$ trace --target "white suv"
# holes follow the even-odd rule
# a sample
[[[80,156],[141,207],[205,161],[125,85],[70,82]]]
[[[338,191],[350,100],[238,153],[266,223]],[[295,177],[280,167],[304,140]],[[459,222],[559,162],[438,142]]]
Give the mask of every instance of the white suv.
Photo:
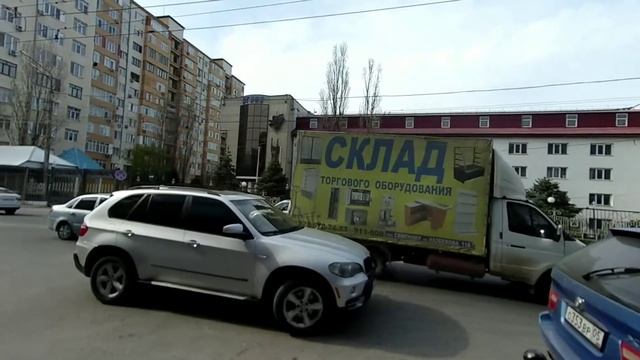
[[[218,192],[198,189],[155,186],[116,192],[86,217],[80,229],[74,257],[75,264],[79,271],[91,278],[91,288],[97,299],[106,304],[122,303],[131,293],[132,287],[138,282],[240,299],[254,299],[266,302],[277,320],[290,332],[302,333],[314,330],[336,310],[358,308],[368,301],[373,287],[373,264],[365,247],[340,236],[298,226],[288,217],[258,196],[233,192]]]

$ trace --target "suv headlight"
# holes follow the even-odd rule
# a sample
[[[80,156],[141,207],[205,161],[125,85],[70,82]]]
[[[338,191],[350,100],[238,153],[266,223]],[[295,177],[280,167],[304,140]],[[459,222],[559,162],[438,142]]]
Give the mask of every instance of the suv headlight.
[[[351,262],[337,262],[329,265],[329,271],[335,275],[340,277],[347,278],[354,276],[359,273],[364,272],[363,268],[359,263]]]

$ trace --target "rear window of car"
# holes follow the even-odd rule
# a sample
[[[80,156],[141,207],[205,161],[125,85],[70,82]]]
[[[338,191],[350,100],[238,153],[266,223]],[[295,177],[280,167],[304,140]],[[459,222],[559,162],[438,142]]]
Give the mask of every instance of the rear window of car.
[[[162,226],[173,227],[180,227],[182,220],[182,215],[184,204],[186,199],[186,195],[166,194],[149,194],[137,204],[133,210],[129,214],[127,220]]]
[[[85,210],[89,211],[93,210],[96,202],[96,198],[94,197],[90,197],[88,198],[83,198],[78,201],[74,206],[73,208],[76,209],[81,210]]]
[[[640,232],[618,232],[614,230],[614,234],[608,238],[600,241],[566,258],[558,264],[558,268],[576,281],[586,286],[600,294],[612,300],[622,304],[640,313],[640,273],[620,274],[610,274],[607,269],[640,268]],[[596,275],[588,276],[585,280],[585,275],[594,271]]]
[[[133,208],[143,196],[145,194],[134,194],[136,195],[131,195],[122,199],[112,206],[108,211],[108,217],[113,218],[126,219]]]

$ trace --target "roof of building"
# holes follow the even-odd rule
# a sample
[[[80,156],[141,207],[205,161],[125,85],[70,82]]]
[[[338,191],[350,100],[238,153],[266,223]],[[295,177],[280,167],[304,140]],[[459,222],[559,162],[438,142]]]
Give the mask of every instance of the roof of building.
[[[175,18],[170,15],[164,15],[160,16],[156,16],[156,18],[161,19],[169,19],[177,25],[181,27],[184,31],[185,27],[183,25],[176,20],[175,19]]]
[[[77,148],[71,148],[64,151],[60,154],[60,158],[61,158],[71,163],[76,165],[79,169],[84,170],[96,170],[98,171],[103,170],[103,167],[94,160],[88,156],[85,152]]]
[[[35,146],[0,146],[0,166],[6,166],[27,168],[38,169],[43,167],[45,151]],[[77,166],[53,154],[50,154],[49,161],[49,167],[54,167],[64,169],[77,169]]]

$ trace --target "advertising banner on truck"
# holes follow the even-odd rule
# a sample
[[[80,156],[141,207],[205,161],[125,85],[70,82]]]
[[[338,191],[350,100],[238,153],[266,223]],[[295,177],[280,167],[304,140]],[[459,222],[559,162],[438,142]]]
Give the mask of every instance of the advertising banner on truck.
[[[492,146],[490,140],[437,138],[376,134],[314,132],[298,132],[294,178],[292,184],[292,216],[299,222],[307,226],[341,234],[347,237],[388,242],[476,255],[484,255],[491,180]]]

